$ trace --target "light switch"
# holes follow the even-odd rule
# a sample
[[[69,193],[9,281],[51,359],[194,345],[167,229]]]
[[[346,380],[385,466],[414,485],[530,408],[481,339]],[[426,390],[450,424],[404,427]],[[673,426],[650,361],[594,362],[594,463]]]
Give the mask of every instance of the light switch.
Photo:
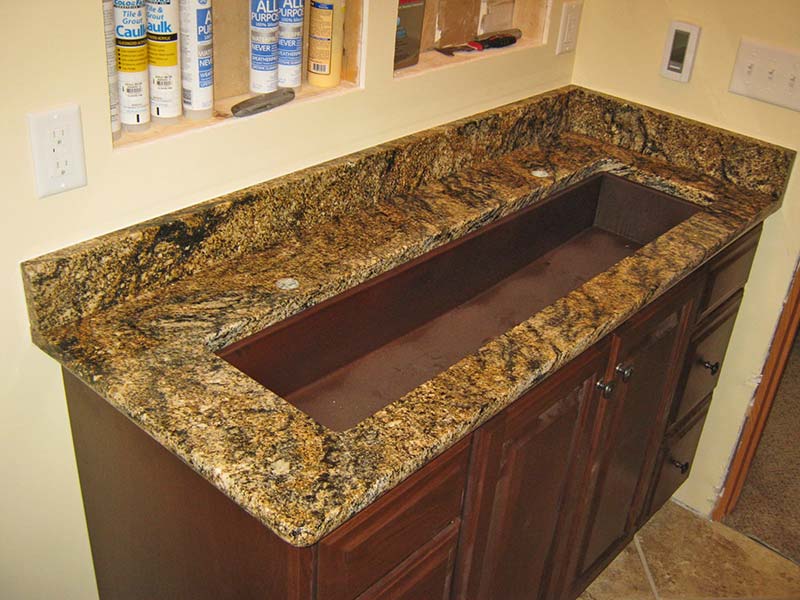
[[[85,158],[79,105],[70,105],[63,108],[46,112],[28,114],[29,131],[34,164],[37,193],[40,198],[86,185]]]
[[[576,47],[579,28],[583,4],[581,0],[574,0],[563,3],[560,27],[556,48],[556,54],[562,54],[574,51]]]
[[[684,83],[688,82],[691,76],[701,28],[697,25],[680,21],[673,21],[670,25],[664,50],[661,68],[661,76]]]
[[[741,39],[729,90],[734,93],[795,110],[800,111],[800,50],[783,48],[748,38]]]

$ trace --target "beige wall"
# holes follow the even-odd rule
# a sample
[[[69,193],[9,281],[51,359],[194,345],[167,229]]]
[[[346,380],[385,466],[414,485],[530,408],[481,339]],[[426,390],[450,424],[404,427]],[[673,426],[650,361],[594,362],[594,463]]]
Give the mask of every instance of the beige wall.
[[[93,598],[96,594],[58,366],[30,343],[17,263],[24,259],[287,172],[443,122],[568,83],[572,77],[572,55],[554,57],[552,47],[528,49],[398,81],[391,80],[393,17],[392,1],[368,1],[365,88],[343,96],[289,106],[281,111],[112,152],[108,132],[100,2],[69,3],[44,0],[36,3],[1,3],[2,40],[16,52],[2,54],[0,69],[6,89],[0,143],[4,212],[0,227],[0,321],[5,341],[0,348],[0,531],[0,596],[14,598]],[[800,147],[800,114],[728,94],[726,89],[739,35],[746,34],[789,45],[800,45],[792,26],[800,21],[800,4],[795,0],[771,0],[752,12],[753,2],[713,0],[586,0],[574,80],[579,83],[789,146]],[[760,368],[800,244],[800,183],[795,175],[783,210],[769,220],[719,393],[702,444],[703,458],[680,497],[700,510],[708,510],[727,463]],[[89,186],[42,200],[35,198],[24,114],[75,101],[82,107]],[[695,21],[704,26],[693,81],[686,86],[659,78],[657,71],[667,24],[672,16]],[[555,1],[553,24],[557,26],[561,0]]]
[[[110,147],[100,0],[67,3],[45,0],[37,2],[0,2],[0,36],[6,49],[0,56],[4,95],[0,143],[4,212],[0,225],[0,326],[4,334],[0,352],[0,524],[0,598],[92,598],[96,595],[65,406],[57,365],[30,343],[18,265],[21,260],[251,184],[374,144],[570,83],[574,55],[555,57],[552,47],[524,49],[419,76],[392,81],[393,40],[396,4],[387,0],[370,0],[366,11],[367,53],[364,89],[341,96],[288,106],[279,111],[118,151]],[[89,186],[44,200],[35,198],[25,113],[50,108],[69,101],[81,104]],[[555,15],[560,15],[561,0],[555,1]]]
[[[800,150],[800,113],[731,94],[727,90],[740,37],[744,35],[800,49],[800,3],[796,0],[773,0],[757,3],[745,0],[586,0],[573,78],[575,83]],[[678,499],[703,513],[710,513],[724,478],[745,414],[749,407],[800,249],[800,167],[795,166],[782,209],[767,221],[725,365],[690,479],[678,493]],[[690,83],[683,84],[662,78],[658,74],[667,29],[672,18],[692,22],[702,27],[694,70]]]

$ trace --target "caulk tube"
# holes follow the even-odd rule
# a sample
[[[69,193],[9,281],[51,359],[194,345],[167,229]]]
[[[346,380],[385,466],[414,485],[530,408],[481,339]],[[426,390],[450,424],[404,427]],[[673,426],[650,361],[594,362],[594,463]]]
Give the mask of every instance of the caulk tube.
[[[131,131],[140,131],[149,128],[150,116],[146,22],[144,0],[114,0],[115,33],[121,122],[125,129]]]
[[[191,119],[205,119],[213,116],[213,29],[211,0],[180,0],[180,27],[181,63],[183,94],[183,105],[185,116]]]
[[[278,52],[279,0],[250,0],[250,91],[256,93],[268,93],[276,90],[278,85]]]
[[[102,0],[107,64],[108,86],[112,139],[117,140],[121,135],[122,125],[121,125],[119,105],[119,87],[117,69],[116,47],[114,5],[113,0]]]
[[[150,102],[152,119],[163,124],[174,123],[182,113],[181,98],[181,75],[179,63],[178,33],[180,26],[178,0],[146,0],[148,50],[149,66]]]
[[[302,56],[303,36],[304,0],[279,0],[280,4],[279,34],[278,47],[278,87],[293,88],[300,87],[302,80]]]

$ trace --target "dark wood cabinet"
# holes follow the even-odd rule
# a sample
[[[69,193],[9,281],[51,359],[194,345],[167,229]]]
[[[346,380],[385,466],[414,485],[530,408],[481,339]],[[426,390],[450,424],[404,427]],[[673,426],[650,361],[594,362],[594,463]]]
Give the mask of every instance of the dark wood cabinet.
[[[296,600],[433,599],[574,600],[628,542],[636,531],[688,477],[716,380],[717,364],[724,357],[759,232],[750,233],[530,391],[311,548],[295,548],[283,542],[65,371],[67,396],[98,585],[102,598],[155,597],[196,598],[292,598]]]
[[[448,600],[451,596],[453,571],[456,555],[459,528],[457,522],[443,531],[421,549],[406,560],[363,594],[358,596],[358,600]]]
[[[672,411],[670,422],[678,422],[687,415],[705,398],[712,392],[718,381],[743,294],[741,289],[709,316],[695,329],[687,354],[679,393]]]
[[[700,289],[696,278],[692,278],[631,319],[612,335],[612,352],[605,379],[613,387],[600,399],[602,419],[597,423],[597,444],[583,488],[592,492],[586,495],[584,509],[581,514],[585,524],[581,524],[572,544],[575,553],[570,562],[566,589],[577,595],[610,561],[627,544],[637,520],[638,513],[646,495],[650,472],[658,450],[663,432],[665,415],[673,394],[686,345],[688,326],[695,310]]]
[[[318,597],[327,600],[341,600],[355,598],[396,568],[413,554],[422,548],[448,527],[457,531],[462,508],[470,440],[465,439],[446,452],[325,538],[318,544]],[[393,578],[395,587],[404,585],[399,573],[395,572]],[[408,577],[416,577],[416,563],[412,559],[410,568],[413,573]]]
[[[681,485],[688,479],[693,461],[699,442],[711,399],[710,395],[687,419],[667,437],[658,462],[654,482],[651,500],[646,515],[650,516],[663,506]]]
[[[455,597],[464,599],[539,598],[547,584],[547,568],[554,562],[559,526],[579,491],[577,484],[589,454],[592,428],[597,412],[598,384],[603,376],[608,360],[608,343],[601,343],[574,360],[555,376],[534,389],[480,429],[474,436],[472,465],[465,511]]]

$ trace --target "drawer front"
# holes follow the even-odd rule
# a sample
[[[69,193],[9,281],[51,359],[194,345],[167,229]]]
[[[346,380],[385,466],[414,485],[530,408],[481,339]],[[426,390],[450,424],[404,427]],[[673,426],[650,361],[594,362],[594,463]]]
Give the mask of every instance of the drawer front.
[[[321,541],[318,553],[318,597],[327,600],[340,600],[356,598],[434,538],[452,523],[457,522],[460,516],[465,483],[469,451],[469,438],[460,442]]]
[[[761,226],[759,226],[726,249],[718,256],[712,260],[708,267],[708,278],[705,291],[700,305],[699,318],[703,318],[719,306],[747,282],[761,232]]]
[[[688,479],[706,418],[711,398],[709,395],[704,401],[704,406],[682,427],[668,438],[662,451],[657,472],[649,509],[646,514],[651,515],[664,505],[680,486]]]
[[[450,596],[458,536],[458,523],[454,523],[442,532],[427,545],[407,559],[358,598],[358,600],[447,600]]]
[[[679,389],[679,400],[674,404],[671,422],[677,422],[691,411],[707,396],[712,392],[717,383],[743,294],[742,290],[700,324],[689,346],[682,379],[682,385]]]

